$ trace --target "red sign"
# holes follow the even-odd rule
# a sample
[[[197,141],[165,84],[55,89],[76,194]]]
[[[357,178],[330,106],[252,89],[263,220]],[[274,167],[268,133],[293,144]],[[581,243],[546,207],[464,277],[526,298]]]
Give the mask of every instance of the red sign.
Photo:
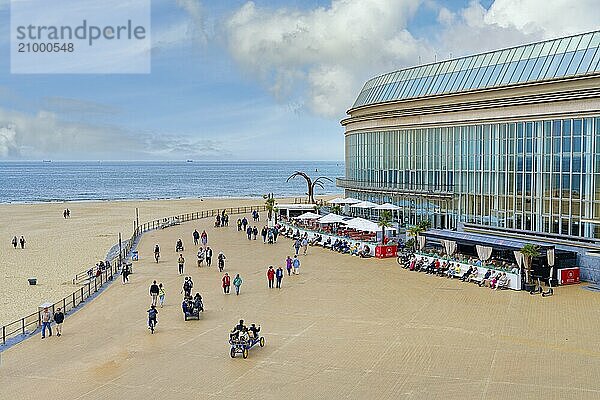
[[[397,245],[378,245],[375,249],[375,257],[380,258],[387,258],[396,257],[397,255]]]
[[[564,285],[572,284],[576,284],[580,283],[580,270],[579,267],[560,269],[559,268],[558,273],[559,284]]]

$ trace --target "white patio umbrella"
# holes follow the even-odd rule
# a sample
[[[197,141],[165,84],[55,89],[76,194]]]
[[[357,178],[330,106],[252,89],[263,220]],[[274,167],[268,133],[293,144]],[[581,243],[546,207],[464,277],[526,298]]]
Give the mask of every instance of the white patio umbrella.
[[[335,223],[341,223],[347,220],[349,218],[341,216],[334,213],[331,213],[326,215],[319,219],[318,223],[322,224]]]
[[[401,207],[395,205],[390,203],[383,203],[385,204],[378,205],[374,207],[373,208],[373,209],[378,210],[388,210],[395,211],[401,209]]]
[[[345,199],[339,197],[328,201],[329,204],[337,204],[341,205],[343,204],[347,204]]]
[[[299,216],[293,218],[293,219],[304,220],[316,220],[322,217],[321,215],[310,212],[307,212]]]
[[[362,218],[357,217],[352,219],[348,221],[343,222],[343,224],[350,228],[362,231],[371,232],[379,232],[383,229],[376,223]],[[389,228],[389,227],[385,230],[390,232],[396,230],[393,228]]]
[[[372,202],[366,201],[364,201],[362,202],[350,205],[350,208],[371,209],[377,206],[377,204]]]
[[[345,203],[343,204],[355,204],[360,203],[363,201],[353,198],[349,197],[344,199]]]

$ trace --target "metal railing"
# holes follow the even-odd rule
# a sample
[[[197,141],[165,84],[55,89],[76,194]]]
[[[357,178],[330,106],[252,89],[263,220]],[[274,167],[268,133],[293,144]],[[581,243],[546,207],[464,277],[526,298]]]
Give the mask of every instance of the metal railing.
[[[113,281],[114,277],[120,273],[122,261],[128,258],[138,239],[145,233],[153,230],[165,228],[176,224],[215,216],[224,212],[231,215],[248,213],[254,211],[267,211],[266,205],[258,206],[230,207],[183,214],[171,217],[150,221],[135,227],[133,234],[121,251],[109,260],[110,266],[96,276],[90,277],[87,270],[75,275],[73,282],[85,282],[82,286],[50,307],[52,315],[59,306],[65,314],[75,309],[91,296],[98,292],[104,285]],[[34,334],[41,325],[41,310],[2,326],[1,331],[1,343],[4,347],[9,339],[19,337],[23,338]]]

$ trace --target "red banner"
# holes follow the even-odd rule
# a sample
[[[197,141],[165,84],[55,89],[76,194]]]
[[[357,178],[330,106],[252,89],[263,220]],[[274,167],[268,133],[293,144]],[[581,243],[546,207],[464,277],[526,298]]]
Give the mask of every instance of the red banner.
[[[397,245],[378,245],[375,249],[375,257],[380,258],[387,258],[396,257],[397,255]]]
[[[580,270],[578,266],[573,268],[558,269],[558,277],[560,285],[577,284],[580,282]]]

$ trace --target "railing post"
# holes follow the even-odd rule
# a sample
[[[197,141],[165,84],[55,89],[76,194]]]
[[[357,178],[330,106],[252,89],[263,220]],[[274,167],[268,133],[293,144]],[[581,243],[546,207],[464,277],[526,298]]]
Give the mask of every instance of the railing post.
[[[79,304],[84,301],[84,288],[82,285],[81,290],[81,302]],[[89,281],[88,284],[89,286]]]
[[[25,318],[23,318],[21,319],[22,325],[22,334],[25,335]]]
[[[66,298],[67,297],[63,298],[63,312],[66,312]]]
[[[72,309],[74,309],[76,307],[75,302],[75,292],[73,292],[72,295]]]
[[[7,327],[3,326],[2,329],[3,345],[7,344],[6,343],[6,332],[5,328]]]

